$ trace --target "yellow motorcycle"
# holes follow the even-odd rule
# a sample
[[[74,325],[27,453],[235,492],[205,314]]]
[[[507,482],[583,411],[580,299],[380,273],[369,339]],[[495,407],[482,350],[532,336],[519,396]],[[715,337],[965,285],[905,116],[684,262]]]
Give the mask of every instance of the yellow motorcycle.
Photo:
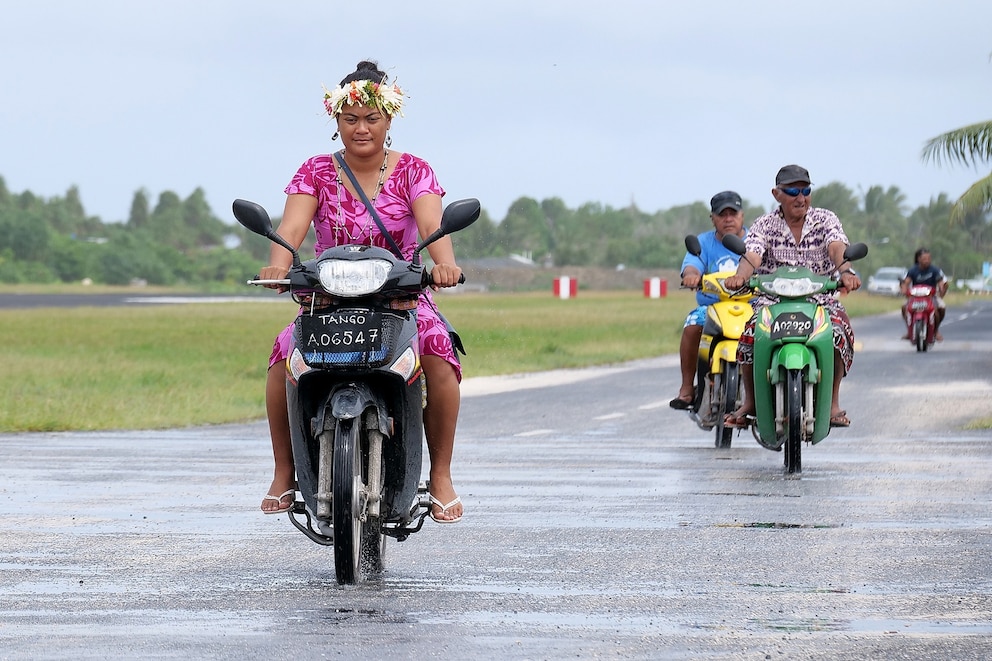
[[[688,413],[695,423],[705,431],[715,430],[715,447],[720,448],[730,448],[734,429],[724,424],[726,414],[734,412],[739,407],[742,392],[737,357],[738,342],[747,322],[754,313],[748,301],[753,297],[752,291],[747,287],[734,291],[727,290],[724,285],[725,279],[734,275],[733,270],[703,275],[700,286],[701,291],[719,299],[707,307],[707,315],[699,345],[694,399]],[[698,255],[700,250],[698,239],[691,235],[685,238],[688,252]]]

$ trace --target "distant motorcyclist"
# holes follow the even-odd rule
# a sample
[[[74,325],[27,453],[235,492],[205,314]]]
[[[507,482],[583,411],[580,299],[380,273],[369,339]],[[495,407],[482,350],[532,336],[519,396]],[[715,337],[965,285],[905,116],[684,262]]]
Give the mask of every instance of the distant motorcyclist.
[[[939,330],[942,321],[946,313],[946,304],[943,299],[949,286],[949,282],[942,270],[933,264],[930,251],[926,247],[921,247],[914,254],[914,266],[908,270],[906,275],[900,284],[900,289],[904,296],[908,296],[910,287],[914,285],[928,285],[933,287],[936,312],[935,319],[935,338],[938,342],[943,340]],[[908,299],[902,308],[902,313],[907,325],[907,331],[903,339],[911,339],[911,316],[908,311]]]
[[[736,271],[740,257],[724,247],[721,242],[725,234],[732,234],[745,238],[746,232],[743,226],[744,219],[742,198],[735,191],[723,191],[711,197],[711,217],[714,229],[698,235],[701,251],[699,257],[687,252],[682,263],[681,286],[688,288],[699,288],[702,275],[724,271]],[[678,396],[669,402],[673,409],[684,410],[691,408],[695,394],[694,381],[698,357],[698,348],[707,314],[707,307],[718,300],[713,296],[699,291],[697,295],[698,306],[689,313],[685,321],[680,342],[680,356],[682,381]]]

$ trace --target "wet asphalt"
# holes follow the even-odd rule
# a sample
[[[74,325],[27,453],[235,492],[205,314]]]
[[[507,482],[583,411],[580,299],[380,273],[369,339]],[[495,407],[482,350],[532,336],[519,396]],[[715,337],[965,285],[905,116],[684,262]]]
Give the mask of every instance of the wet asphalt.
[[[430,524],[403,543],[389,542],[385,575],[362,585],[338,586],[329,549],[306,540],[283,515],[263,516],[257,506],[270,478],[271,462],[264,422],[176,430],[0,435],[0,659],[98,658],[501,659],[852,659],[987,658],[992,640],[992,431],[962,428],[974,416],[992,416],[992,305],[980,300],[949,315],[943,343],[923,355],[896,339],[901,330],[895,315],[855,321],[861,348],[842,395],[853,425],[804,450],[801,476],[784,475],[781,454],[763,449],[744,433],[726,451],[667,403],[677,390],[677,359],[669,356],[619,366],[465,382],[454,475],[466,508],[465,520],[455,525]]]

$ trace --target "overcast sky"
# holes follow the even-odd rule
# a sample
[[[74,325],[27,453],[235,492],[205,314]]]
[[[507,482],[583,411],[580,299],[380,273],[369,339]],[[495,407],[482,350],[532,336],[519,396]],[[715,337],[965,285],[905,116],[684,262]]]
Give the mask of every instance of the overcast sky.
[[[944,192],[955,198],[984,172],[962,166],[924,164],[919,157],[924,141],[945,131],[992,118],[992,3],[988,0],[816,0],[809,2],[717,0],[503,0],[479,3],[471,0],[343,2],[328,0],[173,0],[158,2],[127,0],[36,0],[4,4],[0,57],[0,174],[11,191],[54,197],[76,184],[87,212],[108,221],[126,220],[135,190],[146,189],[153,204],[168,189],[184,198],[201,186],[216,216],[233,222],[229,205],[239,197],[257,201],[281,216],[285,185],[305,158],[335,149],[333,124],[322,112],[322,83],[331,88],[363,58],[377,59],[409,95],[403,116],[392,123],[393,147],[428,159],[448,192],[447,201],[474,196],[497,222],[519,196],[559,197],[572,209],[590,201],[620,208],[632,202],[647,213],[708,199],[717,191],[734,188],[753,204],[769,207],[774,174],[781,165],[796,162],[808,168],[816,185],[839,181],[859,193],[874,185],[899,187],[913,208]]]

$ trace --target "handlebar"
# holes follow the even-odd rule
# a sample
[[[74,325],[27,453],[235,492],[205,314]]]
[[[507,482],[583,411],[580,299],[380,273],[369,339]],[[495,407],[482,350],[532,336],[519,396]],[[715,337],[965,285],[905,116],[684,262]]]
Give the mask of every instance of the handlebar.
[[[434,283],[432,275],[430,271],[424,271],[424,278],[425,286],[433,286]],[[466,280],[464,273],[461,273],[459,278],[457,284],[464,284]]]
[[[247,280],[245,284],[258,286],[275,285],[290,286],[290,281],[288,278],[284,279],[259,279],[257,274],[253,279]],[[430,272],[424,272],[424,278],[425,286],[433,286],[433,278]],[[465,274],[461,273],[457,284],[464,284],[466,281]]]

